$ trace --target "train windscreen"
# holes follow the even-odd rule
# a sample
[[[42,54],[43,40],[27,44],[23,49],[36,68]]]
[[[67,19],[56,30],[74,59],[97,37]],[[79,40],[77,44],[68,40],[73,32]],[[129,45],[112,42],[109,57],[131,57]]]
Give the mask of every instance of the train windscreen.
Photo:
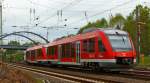
[[[132,50],[131,42],[130,41],[128,36],[126,35],[108,35],[108,37],[112,46],[113,50],[116,51],[127,51]]]

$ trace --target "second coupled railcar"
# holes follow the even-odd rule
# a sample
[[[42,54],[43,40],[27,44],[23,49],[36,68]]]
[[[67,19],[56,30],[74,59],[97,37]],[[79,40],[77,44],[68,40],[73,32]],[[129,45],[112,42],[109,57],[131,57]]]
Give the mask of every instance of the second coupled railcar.
[[[67,65],[78,65],[86,67],[100,68],[104,68],[117,69],[123,68],[123,69],[132,67],[136,62],[136,53],[131,39],[130,38],[128,33],[124,31],[115,29],[98,29],[93,31],[84,33],[82,34],[78,34],[78,35],[56,40],[46,45],[42,46],[43,50],[42,49],[42,53],[40,56],[44,58],[40,59],[36,57],[38,56],[36,52],[35,55],[33,55],[31,50],[33,49],[27,49],[27,54],[30,50],[32,55],[35,57],[35,61],[38,63],[39,62],[44,61],[48,62],[48,64]],[[39,47],[34,47],[34,49],[37,49]],[[27,60],[29,59],[28,57]]]

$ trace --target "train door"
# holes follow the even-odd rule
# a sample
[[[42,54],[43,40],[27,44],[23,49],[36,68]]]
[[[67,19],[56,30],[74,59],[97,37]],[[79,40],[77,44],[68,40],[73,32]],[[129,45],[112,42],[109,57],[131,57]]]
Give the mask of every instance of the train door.
[[[61,45],[58,45],[58,61],[60,62],[61,61],[62,49]]]
[[[106,53],[106,49],[103,43],[101,38],[99,36],[98,41],[98,50],[100,54],[99,53],[100,56],[98,57],[102,57],[102,58],[106,56],[104,55],[108,55]]]
[[[79,63],[80,63],[80,42],[78,42],[80,41],[76,42],[76,47],[75,45],[76,49],[76,62]]]

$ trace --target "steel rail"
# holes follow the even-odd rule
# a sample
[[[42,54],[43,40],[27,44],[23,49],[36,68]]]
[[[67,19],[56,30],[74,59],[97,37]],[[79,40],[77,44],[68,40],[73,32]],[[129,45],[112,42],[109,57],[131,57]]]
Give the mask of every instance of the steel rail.
[[[9,64],[7,65],[17,68],[22,69],[33,72],[37,72],[37,73],[52,77],[62,80],[68,81],[71,82],[77,82],[81,83],[79,82],[86,83],[99,83],[103,82],[114,83],[120,83],[120,82],[108,79],[98,78],[82,76],[76,75],[66,74],[55,72],[48,71],[40,69],[33,68],[29,68],[24,66],[19,66],[21,65],[17,66],[19,65]]]
[[[46,71],[32,68],[25,67],[16,65],[11,65],[13,64],[10,65],[9,63],[9,67],[10,66],[21,69],[33,72],[36,72],[40,74],[47,75],[48,76],[57,78],[61,80],[63,79],[63,80],[71,82],[76,82],[89,83],[94,83],[107,81],[108,82],[112,82],[109,80],[100,80],[89,78],[78,76],[69,75],[65,74],[62,74],[54,72]]]

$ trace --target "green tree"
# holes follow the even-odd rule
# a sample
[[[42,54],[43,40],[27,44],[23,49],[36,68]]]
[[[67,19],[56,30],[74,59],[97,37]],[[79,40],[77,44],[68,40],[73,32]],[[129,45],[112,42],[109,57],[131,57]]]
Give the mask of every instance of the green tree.
[[[78,32],[78,34],[84,32],[82,31],[88,28],[93,27],[94,27],[94,24],[90,22],[89,23],[81,28]]]
[[[11,41],[7,44],[10,45],[19,45],[21,44],[17,41]]]
[[[7,61],[22,61],[23,59],[23,51],[18,50],[14,50],[8,49],[6,51],[7,56],[6,57]],[[20,45],[20,43],[16,41],[11,41],[7,44],[10,45],[18,45],[16,46]]]
[[[104,18],[100,19],[102,20],[98,20],[94,23],[95,27],[101,28],[105,28],[108,27],[108,24],[106,19]]]
[[[99,28],[104,28],[108,27],[108,23],[106,19],[104,18],[100,19],[102,20],[97,20],[97,21],[92,23],[90,22],[86,25],[82,27],[81,28],[78,32],[78,33],[82,33],[83,31],[84,30],[88,28],[96,28],[94,27]]]
[[[32,42],[26,42],[23,44],[21,45],[30,46],[36,45]],[[38,44],[38,43],[37,42],[37,44]]]
[[[134,41],[134,44],[137,45],[136,42],[138,41],[137,36],[137,26],[138,28],[137,24],[136,15],[136,11],[139,10],[139,21],[143,23],[145,23],[145,25],[141,25],[141,29],[140,27],[141,33],[141,37],[140,35],[141,39],[141,52],[147,55],[150,53],[150,47],[149,49],[150,45],[150,9],[148,7],[140,5],[139,4],[127,18],[124,25],[126,26],[124,26],[124,30],[125,30],[129,32],[131,36]]]
[[[11,41],[7,44],[10,45],[20,45],[20,43],[16,41]],[[9,49],[5,52],[8,54],[13,54],[17,52],[17,50],[11,50]]]
[[[115,25],[119,25],[120,26],[124,25],[125,19],[121,14],[116,14],[115,16],[110,19],[109,24],[110,27],[114,27]]]

